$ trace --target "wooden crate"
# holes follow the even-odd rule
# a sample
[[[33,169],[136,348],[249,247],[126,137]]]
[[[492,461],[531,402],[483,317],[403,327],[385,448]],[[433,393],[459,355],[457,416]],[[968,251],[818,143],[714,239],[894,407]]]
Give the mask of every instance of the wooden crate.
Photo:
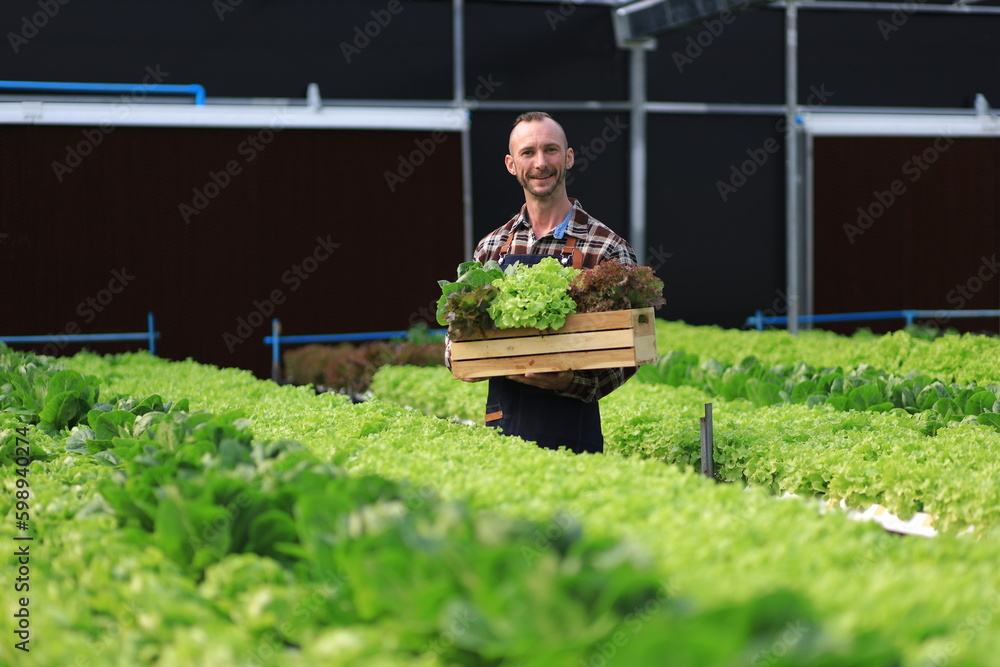
[[[563,327],[555,330],[542,330],[527,328],[487,330],[480,334],[465,337],[451,343],[451,363],[453,375],[458,378],[483,378],[532,372],[544,372],[638,366],[656,361],[657,356],[655,336],[654,309],[650,308],[569,315]]]

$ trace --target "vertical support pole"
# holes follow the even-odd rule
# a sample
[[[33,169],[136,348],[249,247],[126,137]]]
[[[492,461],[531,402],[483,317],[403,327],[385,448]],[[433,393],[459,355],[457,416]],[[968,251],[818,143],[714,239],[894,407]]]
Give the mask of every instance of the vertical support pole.
[[[630,215],[629,238],[640,265],[646,265],[648,254],[646,231],[646,192],[647,170],[646,133],[646,51],[652,46],[652,40],[630,44],[630,170],[629,187]]]
[[[814,176],[814,146],[813,135],[803,128],[804,163],[799,170],[803,179],[800,190],[803,200],[800,210],[803,217],[802,225],[804,238],[803,249],[804,255],[801,259],[804,284],[799,302],[799,312],[806,317],[805,328],[812,329],[812,324],[808,317],[816,314],[814,301],[815,289],[815,276],[814,261],[815,255],[814,232],[815,227],[814,212],[815,181]]]
[[[156,357],[156,346],[155,339],[156,341],[154,317],[152,312],[148,312],[147,315],[148,339],[149,349],[151,355]]]
[[[461,132],[461,159],[463,210],[463,245],[466,261],[471,260],[476,240],[473,236],[472,211],[471,128],[471,122],[467,122]],[[464,28],[464,0],[453,0],[453,103],[455,110],[469,116],[465,97]]]
[[[462,190],[463,206],[463,237],[466,261],[472,261],[476,241],[473,237],[472,203],[471,142],[471,127],[467,127],[461,131]]]
[[[272,322],[272,368],[271,379],[277,383],[282,383],[280,357],[280,344],[279,339],[281,328],[279,319],[273,317]]]
[[[700,419],[701,453],[701,469],[702,475],[715,479],[714,456],[714,439],[712,421],[712,403],[706,403],[704,407],[705,409],[705,416]]]
[[[799,152],[797,110],[797,0],[788,0],[786,7],[786,128],[785,147],[787,152],[786,167],[786,255],[788,318],[788,332],[794,335],[798,333],[799,317],[799,268],[800,264],[799,231]]]

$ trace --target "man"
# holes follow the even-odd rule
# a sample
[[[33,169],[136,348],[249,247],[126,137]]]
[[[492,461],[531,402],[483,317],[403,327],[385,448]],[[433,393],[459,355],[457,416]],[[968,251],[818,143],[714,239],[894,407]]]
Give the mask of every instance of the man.
[[[517,117],[511,132],[505,165],[524,190],[525,203],[515,217],[483,238],[477,246],[474,256],[479,263],[492,259],[505,266],[518,261],[530,265],[547,256],[556,256],[563,264],[588,269],[608,259],[635,266],[636,254],[624,239],[585,212],[578,201],[568,197],[565,184],[567,172],[574,164],[574,152],[568,145],[564,130],[548,113],[528,112]],[[533,373],[489,379],[486,425],[499,427],[505,435],[516,435],[548,448],[566,447],[578,453],[604,451],[598,401],[634,374],[635,368],[598,370]]]

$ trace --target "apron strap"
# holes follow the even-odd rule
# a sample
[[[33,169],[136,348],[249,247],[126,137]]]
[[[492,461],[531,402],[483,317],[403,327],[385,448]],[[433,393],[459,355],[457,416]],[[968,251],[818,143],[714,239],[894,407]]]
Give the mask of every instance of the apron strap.
[[[500,247],[498,257],[503,258],[509,251],[512,243],[516,234],[516,230],[512,230],[508,235],[504,244]]]
[[[582,253],[577,247],[576,249],[577,237],[569,237],[564,246],[561,253],[564,257],[572,253],[572,267],[578,269],[582,269]]]
[[[570,236],[567,240],[564,246],[560,252],[564,260],[567,255],[572,255],[572,267],[578,269],[583,269],[583,257],[581,251],[576,246],[578,238]],[[498,261],[501,261],[509,252],[517,230],[512,230],[508,235],[503,245],[499,248],[498,255]]]

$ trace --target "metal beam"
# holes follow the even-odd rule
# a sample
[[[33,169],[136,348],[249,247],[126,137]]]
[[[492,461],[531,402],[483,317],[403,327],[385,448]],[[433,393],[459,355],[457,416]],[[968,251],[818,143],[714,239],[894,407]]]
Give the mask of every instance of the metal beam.
[[[202,106],[167,104],[109,102],[75,103],[24,101],[20,102],[0,102],[0,124],[97,125],[110,122],[117,126],[216,127],[350,129],[422,130],[461,131],[468,126],[468,112],[445,108],[335,107],[325,105],[318,110],[304,106],[228,105],[207,104]]]
[[[770,3],[773,0],[641,0],[616,8],[612,13],[616,38],[619,47],[626,47],[631,42],[649,38],[668,31],[680,29],[717,16],[729,14]]]

